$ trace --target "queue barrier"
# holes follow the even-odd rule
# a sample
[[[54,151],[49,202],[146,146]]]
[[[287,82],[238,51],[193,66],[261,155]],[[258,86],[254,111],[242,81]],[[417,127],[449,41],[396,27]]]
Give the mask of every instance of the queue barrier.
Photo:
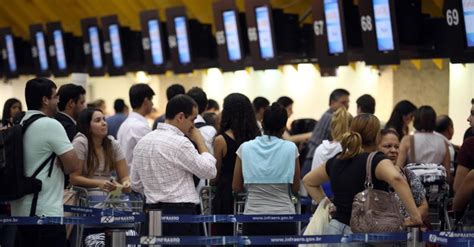
[[[409,232],[387,233],[370,233],[362,234],[358,233],[347,235],[325,235],[303,236],[213,236],[209,237],[193,236],[139,236],[125,237],[125,233],[120,230],[112,230],[108,242],[112,246],[125,246],[125,244],[158,245],[224,245],[228,244],[243,245],[277,245],[300,244],[345,243],[355,242],[372,243],[402,242],[413,243],[408,246],[417,246],[423,242],[447,246],[474,247],[474,232],[447,232],[439,231],[419,232],[417,228],[411,228]],[[0,225],[32,225],[93,224],[97,225],[106,224],[140,223],[147,220],[144,213],[123,211],[110,209],[103,209],[69,206],[65,206],[65,211],[85,214],[86,216],[52,217],[0,217]],[[228,222],[232,223],[239,222],[300,222],[309,220],[310,215],[160,215],[160,223],[177,223]],[[116,245],[119,239],[121,244]]]

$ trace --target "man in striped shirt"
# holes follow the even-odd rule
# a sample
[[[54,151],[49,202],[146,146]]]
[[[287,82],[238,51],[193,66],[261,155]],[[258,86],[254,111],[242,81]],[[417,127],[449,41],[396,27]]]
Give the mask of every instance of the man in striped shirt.
[[[146,196],[146,210],[159,209],[165,214],[197,214],[195,206],[201,202],[194,185],[193,174],[202,179],[213,179],[216,175],[216,160],[209,152],[200,131],[194,127],[194,121],[198,113],[196,101],[185,95],[179,95],[174,97],[168,102],[165,114],[166,118],[165,123],[159,123],[156,130],[152,131],[140,140],[136,146],[133,153],[134,161],[131,168],[132,189],[142,193]],[[199,235],[199,226],[195,224],[163,224],[163,236],[194,236]],[[192,145],[191,140],[196,144],[197,149]]]

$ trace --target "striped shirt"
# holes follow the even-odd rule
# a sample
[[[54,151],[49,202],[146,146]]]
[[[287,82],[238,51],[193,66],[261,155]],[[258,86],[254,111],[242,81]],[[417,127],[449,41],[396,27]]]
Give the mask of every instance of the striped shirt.
[[[200,200],[193,181],[193,174],[202,179],[213,179],[216,175],[216,160],[210,153],[206,152],[199,154],[189,139],[175,126],[165,123],[159,123],[156,130],[148,134],[139,141],[135,148],[133,153],[134,159],[131,169],[131,180],[133,189],[144,194],[148,204],[161,202],[172,203],[191,203],[198,204]]]

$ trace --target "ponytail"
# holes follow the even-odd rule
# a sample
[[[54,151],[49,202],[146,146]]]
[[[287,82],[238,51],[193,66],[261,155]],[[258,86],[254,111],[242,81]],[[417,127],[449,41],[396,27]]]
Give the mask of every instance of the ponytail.
[[[348,131],[342,135],[341,141],[342,151],[340,155],[337,157],[340,159],[350,159],[363,152],[362,145],[362,139],[360,134],[356,132],[352,131]]]

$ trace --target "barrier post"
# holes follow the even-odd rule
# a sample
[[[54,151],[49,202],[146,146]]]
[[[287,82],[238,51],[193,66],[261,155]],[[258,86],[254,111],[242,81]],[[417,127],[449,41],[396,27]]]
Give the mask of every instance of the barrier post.
[[[105,246],[108,247],[125,247],[126,245],[126,230],[124,229],[110,229],[112,230],[107,230],[105,233]]]
[[[408,230],[408,234],[407,247],[419,247],[423,246],[423,243],[421,241],[421,233],[419,228],[417,227],[409,227]]]
[[[162,211],[160,210],[153,209],[149,211],[148,218],[148,235],[151,236],[162,236]],[[149,245],[155,247],[156,247],[161,245]]]

